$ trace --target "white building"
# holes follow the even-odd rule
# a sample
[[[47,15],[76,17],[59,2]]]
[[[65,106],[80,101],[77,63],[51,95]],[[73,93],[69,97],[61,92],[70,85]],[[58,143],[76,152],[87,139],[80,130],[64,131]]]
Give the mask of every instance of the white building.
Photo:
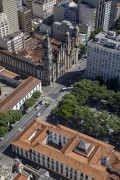
[[[100,33],[97,35],[96,35],[95,39],[90,41],[88,44],[87,59],[87,63],[86,74],[88,78],[90,78],[94,79],[99,76],[100,77],[105,81],[111,78],[117,78],[120,84],[120,37],[116,37],[116,33],[111,31],[110,31],[106,33]]]
[[[7,18],[6,14],[4,13],[0,13],[0,37],[2,37],[2,38],[10,34],[8,21]]]
[[[42,92],[41,81],[35,78],[30,76],[30,77],[21,84],[9,95],[3,100],[0,103],[0,112],[5,112],[9,110],[21,110],[21,111],[23,110],[23,106],[24,102],[32,96],[34,92],[38,90],[38,91]]]
[[[104,11],[105,15],[104,13],[104,18],[103,31],[106,31],[104,32],[108,31],[110,19],[111,5],[112,1],[111,3],[111,0],[110,1],[106,1],[105,4],[105,8],[104,6],[105,9],[105,13]]]
[[[12,34],[19,31],[18,19],[17,10],[16,0],[0,0],[0,12],[5,13],[7,15],[7,19],[9,24],[9,28],[10,34]]]
[[[101,176],[103,180],[118,180],[120,176],[119,172],[120,170],[120,153],[114,150],[114,146],[110,145],[88,136],[81,133],[60,125],[55,126],[39,119],[35,119],[35,120],[31,122],[27,128],[12,142],[12,150],[14,153],[32,161],[32,163],[37,163],[44,167],[53,171],[71,180],[101,180]],[[115,173],[115,179],[112,178]],[[111,166],[107,166],[109,163]]]
[[[24,33],[18,32],[15,33],[10,35],[9,35],[3,38],[0,38],[0,47],[9,51],[19,52],[18,51],[19,49],[24,47]]]
[[[52,14],[53,16],[53,8],[56,3],[56,0],[35,0],[32,4],[33,16],[34,16],[38,17],[42,19],[46,19],[49,18],[47,19],[51,18]]]
[[[117,3],[117,6],[116,17],[115,19],[118,20],[116,19],[120,18],[120,3]]]
[[[80,4],[79,13],[79,22],[82,24],[88,25],[89,28],[90,26],[90,32],[93,32],[95,29],[96,15],[96,8],[95,7],[90,5],[86,3],[82,3]]]

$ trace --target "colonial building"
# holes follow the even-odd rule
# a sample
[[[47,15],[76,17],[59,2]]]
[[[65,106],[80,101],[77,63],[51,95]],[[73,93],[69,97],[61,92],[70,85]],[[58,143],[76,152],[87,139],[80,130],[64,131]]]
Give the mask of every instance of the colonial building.
[[[32,96],[34,92],[38,90],[39,91],[41,92],[42,90],[41,85],[41,81],[35,78],[31,77],[30,77],[26,80],[16,88],[13,92],[0,102],[0,112],[5,112],[9,110],[21,110],[21,111],[23,110],[23,106],[24,102]]]
[[[17,154],[36,163],[40,164],[40,165],[58,173],[67,178],[71,180],[102,180],[100,179],[107,180],[120,180],[120,153],[114,150],[114,146],[110,145],[98,140],[78,132],[68,128],[61,125],[55,126],[43,121],[37,120],[32,121],[30,125],[12,142],[12,151]]]
[[[45,38],[41,43],[39,40],[33,39],[32,38],[26,41],[25,46],[26,47],[20,50],[16,53],[4,50],[0,50],[0,65],[1,65],[11,70],[21,74],[27,76],[31,75],[37,78],[41,79],[43,84],[48,85],[52,82],[54,81],[68,71],[73,65],[77,63],[78,59],[78,55],[80,42],[81,41],[78,28],[75,27],[72,32],[72,36],[70,36],[69,32],[66,32],[62,41],[59,41],[54,39],[50,39],[48,35],[48,33]]]

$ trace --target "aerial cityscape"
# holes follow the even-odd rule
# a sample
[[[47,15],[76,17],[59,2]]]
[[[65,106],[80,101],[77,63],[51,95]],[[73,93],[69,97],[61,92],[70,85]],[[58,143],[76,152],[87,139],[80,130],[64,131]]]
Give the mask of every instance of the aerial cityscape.
[[[0,0],[0,180],[120,180],[120,0]]]

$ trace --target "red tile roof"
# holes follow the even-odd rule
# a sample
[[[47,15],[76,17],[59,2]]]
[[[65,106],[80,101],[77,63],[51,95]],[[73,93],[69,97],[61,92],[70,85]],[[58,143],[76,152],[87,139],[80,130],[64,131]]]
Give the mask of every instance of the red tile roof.
[[[31,76],[28,78],[22,83],[9,95],[3,100],[0,103],[0,112],[5,112],[11,109],[13,109],[11,108],[15,105],[24,97],[35,87],[40,83],[40,80],[35,78]]]
[[[120,161],[120,153],[114,151],[114,146],[110,145],[98,140],[68,128],[61,125],[54,126],[46,122],[36,119],[12,142],[12,144],[28,151],[31,149],[35,151],[39,152],[53,159],[69,166],[70,167],[75,169],[89,176],[90,176],[96,180],[101,180],[101,176],[103,180],[107,180],[111,177],[109,173],[104,166],[100,165],[99,161],[100,162],[101,158],[105,157],[109,157],[109,159],[111,167],[115,169],[120,171],[119,165]],[[55,148],[43,143],[43,141],[48,135],[48,130],[52,131],[69,138],[69,141],[65,144],[61,150],[55,149]],[[83,157],[85,156],[75,153],[73,150],[80,141],[84,141],[89,143],[93,145],[95,147],[94,148],[88,157]],[[29,140],[29,138],[38,128],[40,132],[36,134],[32,140]],[[119,177],[118,173],[117,176]]]

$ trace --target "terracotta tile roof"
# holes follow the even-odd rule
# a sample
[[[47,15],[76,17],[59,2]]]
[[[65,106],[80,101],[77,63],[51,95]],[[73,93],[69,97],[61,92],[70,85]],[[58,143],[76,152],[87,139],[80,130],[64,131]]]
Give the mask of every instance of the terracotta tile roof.
[[[26,176],[22,174],[18,174],[14,179],[15,180],[27,180],[27,177]]]
[[[101,180],[101,176],[103,180],[105,180],[109,179],[110,175],[105,166],[100,165],[100,162],[101,158],[105,157],[109,157],[109,159],[111,167],[120,171],[120,169],[119,165],[120,161],[119,156],[120,158],[120,153],[114,151],[114,147],[110,145],[98,140],[83,134],[70,129],[61,125],[55,126],[54,126],[43,121],[38,119],[36,119],[11,143],[14,145],[24,149],[28,151],[31,149],[41,153],[53,159],[69,166],[87,175],[92,177],[96,180]],[[56,149],[42,142],[48,136],[48,130],[51,130],[61,135],[69,137],[69,141],[65,144],[61,150]],[[73,151],[74,148],[79,144],[81,140],[83,140],[93,145],[95,147],[94,148],[88,157],[85,157]],[[32,134],[38,129],[39,129],[35,136],[33,138]],[[31,136],[32,138],[32,139],[28,141],[28,140]]]
[[[3,100],[0,103],[0,112],[7,112],[5,111],[9,110],[27,94],[35,87],[40,83],[40,80],[37,79],[31,76],[28,78],[22,83],[9,95]]]
[[[8,70],[4,68],[3,71],[0,72],[0,75],[3,76],[13,79],[15,79],[19,81],[19,82],[23,82],[26,78],[25,77],[18,74],[14,73],[13,72]]]

